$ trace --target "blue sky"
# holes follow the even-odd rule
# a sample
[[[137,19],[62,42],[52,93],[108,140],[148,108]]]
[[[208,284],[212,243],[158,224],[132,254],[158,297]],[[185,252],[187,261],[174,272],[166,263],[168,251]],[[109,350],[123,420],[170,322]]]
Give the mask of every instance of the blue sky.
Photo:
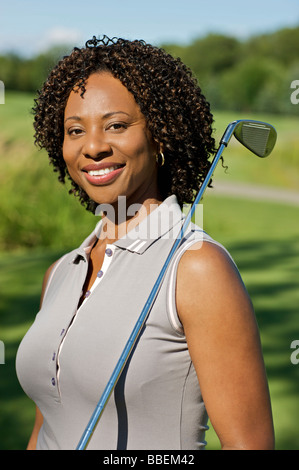
[[[157,45],[167,42],[187,43],[196,37],[202,36],[210,32],[217,32],[244,38],[256,34],[274,31],[282,27],[290,27],[299,25],[299,0],[164,0],[89,0],[85,2],[81,0],[0,0],[0,53],[12,51],[29,56],[45,50],[53,44],[64,43],[81,46],[93,35],[119,36],[131,39],[142,39]]]

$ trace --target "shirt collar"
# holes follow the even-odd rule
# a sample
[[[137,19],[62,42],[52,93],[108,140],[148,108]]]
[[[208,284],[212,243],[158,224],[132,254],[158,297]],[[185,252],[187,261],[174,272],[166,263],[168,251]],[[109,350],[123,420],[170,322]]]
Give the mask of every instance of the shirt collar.
[[[182,212],[175,195],[171,195],[166,199],[144,219],[137,226],[130,230],[125,236],[114,242],[115,246],[135,253],[142,254],[154,243],[161,238],[171,238],[174,240],[179,231],[175,229],[179,223],[183,221],[184,215]],[[101,230],[101,220],[96,226],[93,232],[88,236],[77,250],[75,250],[76,255],[73,262],[80,256],[86,260]]]
[[[165,200],[144,219],[136,227],[129,231],[126,235],[113,243],[117,246],[124,249],[141,254],[145,252],[156,240],[165,237],[165,238],[172,237],[172,229],[180,222],[181,222],[184,216],[178,203],[175,195],[172,195]]]

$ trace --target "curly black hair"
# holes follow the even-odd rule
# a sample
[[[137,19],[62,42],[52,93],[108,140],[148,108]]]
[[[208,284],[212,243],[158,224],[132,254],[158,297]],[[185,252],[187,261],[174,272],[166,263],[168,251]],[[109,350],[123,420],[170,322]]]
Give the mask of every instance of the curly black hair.
[[[191,71],[179,58],[175,59],[161,48],[150,45],[141,40],[131,41],[119,38],[109,38],[105,36],[99,39],[94,36],[81,48],[75,47],[69,55],[60,60],[50,73],[42,88],[38,92],[33,109],[35,135],[35,144],[47,151],[51,162],[59,175],[58,180],[64,183],[67,176],[70,180],[72,188],[69,192],[76,195],[87,210],[94,211],[96,205],[82,189],[70,178],[62,154],[62,148],[64,136],[64,110],[71,90],[80,91],[84,94],[86,81],[93,72],[108,71],[115,77],[131,92],[145,117],[154,141],[163,145],[165,164],[158,170],[158,185],[163,199],[174,193],[181,207],[184,203],[191,203],[210,167],[209,157],[215,153],[215,143],[212,133],[213,116],[210,111],[210,106],[202,93],[201,89]]]

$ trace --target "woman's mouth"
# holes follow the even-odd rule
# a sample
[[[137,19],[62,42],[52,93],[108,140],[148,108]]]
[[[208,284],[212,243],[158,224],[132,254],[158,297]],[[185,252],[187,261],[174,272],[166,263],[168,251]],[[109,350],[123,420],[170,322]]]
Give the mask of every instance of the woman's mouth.
[[[99,165],[93,164],[85,167],[81,170],[84,172],[86,178],[91,184],[96,185],[100,185],[109,183],[114,181],[122,172],[126,164],[120,164],[112,163],[108,165],[107,163],[105,164],[97,164]]]

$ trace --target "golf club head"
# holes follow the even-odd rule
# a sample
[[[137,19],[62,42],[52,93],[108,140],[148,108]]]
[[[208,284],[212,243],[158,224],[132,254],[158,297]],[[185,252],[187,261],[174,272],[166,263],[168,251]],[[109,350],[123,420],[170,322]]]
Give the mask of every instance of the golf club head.
[[[267,123],[258,121],[248,120],[239,120],[236,125],[233,133],[236,139],[244,146],[252,152],[258,156],[262,158],[266,157],[270,154],[274,147],[276,142],[277,134],[275,128],[271,125]]]

